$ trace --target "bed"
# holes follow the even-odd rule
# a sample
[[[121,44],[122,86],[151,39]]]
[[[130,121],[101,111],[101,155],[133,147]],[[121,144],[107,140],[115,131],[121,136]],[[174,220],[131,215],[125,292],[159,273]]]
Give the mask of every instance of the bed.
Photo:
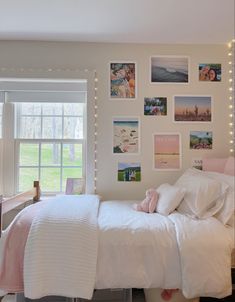
[[[234,199],[234,178],[213,172],[208,174],[190,169],[184,173],[176,183],[177,188],[181,186],[188,190],[177,208],[166,216],[155,212],[151,214],[137,211],[133,208],[136,201],[100,201],[98,196],[94,195],[72,196],[62,196],[27,207],[19,214],[3,234],[0,244],[1,252],[1,268],[3,272],[4,263],[3,254],[7,239],[12,243],[18,240],[9,240],[9,234],[18,239],[17,231],[22,235],[22,222],[32,211],[33,213],[29,230],[25,239],[25,245],[23,249],[23,262],[19,270],[21,286],[17,289],[8,287],[0,281],[0,288],[5,292],[24,292],[27,297],[34,299],[49,295],[86,298],[90,299],[94,289],[123,288],[149,288],[180,289],[185,297],[189,299],[201,296],[207,296],[221,298],[230,295],[232,290],[231,277],[231,257],[234,233],[233,227],[221,222],[222,213],[233,212],[232,206]],[[200,200],[192,200],[199,211],[194,216],[190,215],[189,203],[193,190],[197,187],[195,179],[200,182]],[[219,187],[221,195],[212,201],[212,196]],[[9,253],[9,261],[15,260],[14,254]],[[206,188],[211,187],[209,191],[202,191],[202,186]],[[211,199],[210,207],[206,199]]]

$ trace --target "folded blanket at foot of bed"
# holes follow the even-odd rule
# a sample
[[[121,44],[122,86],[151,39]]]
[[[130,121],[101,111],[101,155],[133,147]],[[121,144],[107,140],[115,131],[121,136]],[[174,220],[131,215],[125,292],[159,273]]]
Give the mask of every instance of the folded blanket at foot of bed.
[[[79,297],[89,299],[92,297],[95,282],[98,242],[97,221],[99,202],[98,196],[93,195],[84,195],[80,196],[68,196],[58,197],[49,201],[39,203],[27,208],[18,215],[9,229],[4,246],[4,257],[2,263],[0,279],[0,287],[7,292],[19,292],[24,291],[25,296],[33,299],[49,295],[58,295],[70,297]],[[16,246],[17,240],[20,251],[12,248],[12,245]]]

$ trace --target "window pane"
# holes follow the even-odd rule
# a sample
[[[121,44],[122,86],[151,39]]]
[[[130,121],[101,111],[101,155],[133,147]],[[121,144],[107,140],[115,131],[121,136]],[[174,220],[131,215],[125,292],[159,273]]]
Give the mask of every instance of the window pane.
[[[40,184],[42,191],[46,192],[60,192],[60,168],[41,168],[41,175]]]
[[[42,104],[42,114],[45,115],[62,115],[62,104],[52,103],[45,103],[47,104]]]
[[[21,114],[24,115],[41,115],[41,104],[37,103],[24,103],[17,105],[22,107],[20,107],[21,109]]]
[[[62,186],[62,190],[65,191],[66,183],[67,178],[82,178],[82,169],[80,168],[63,168],[63,173]]]
[[[31,189],[33,185],[33,181],[38,180],[38,168],[19,168],[19,192],[26,191]]]
[[[42,121],[43,123],[43,125],[42,138],[47,139],[58,139],[62,138],[62,118],[60,117],[43,117]]]
[[[41,144],[41,165],[44,166],[60,165],[61,163],[61,145],[57,143],[53,143],[49,144]]]
[[[83,137],[83,119],[78,117],[64,117],[64,138],[67,139],[82,139]]]
[[[63,166],[78,166],[82,167],[82,145],[80,144],[63,144]]]
[[[39,164],[39,145],[37,144],[22,144],[21,142],[20,147],[19,166],[38,166]]]
[[[19,138],[32,139],[37,139],[41,137],[41,121],[40,117],[21,117],[20,120],[20,128],[19,135],[18,133]]]
[[[64,104],[64,115],[77,116],[83,116],[83,112],[84,104],[80,103],[73,103],[69,104]]]

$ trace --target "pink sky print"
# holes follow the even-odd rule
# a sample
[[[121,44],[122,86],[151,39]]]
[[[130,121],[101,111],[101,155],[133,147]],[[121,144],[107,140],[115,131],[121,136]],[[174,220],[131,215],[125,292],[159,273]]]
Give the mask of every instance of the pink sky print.
[[[155,138],[155,152],[158,153],[179,153],[179,135],[156,135]]]

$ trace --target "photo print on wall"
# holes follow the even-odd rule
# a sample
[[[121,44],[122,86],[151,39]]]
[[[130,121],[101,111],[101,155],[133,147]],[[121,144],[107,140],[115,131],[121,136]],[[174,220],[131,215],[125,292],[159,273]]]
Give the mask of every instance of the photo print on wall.
[[[113,153],[116,154],[124,154],[126,153],[131,154],[135,154],[139,153],[139,149],[140,143],[139,144],[140,137],[139,124],[140,126],[139,119],[140,118],[132,117],[122,117],[118,118],[113,118]]]
[[[209,82],[221,81],[221,64],[217,64],[203,63],[204,64],[199,64],[199,81],[211,81]]]
[[[190,149],[198,150],[201,149],[212,149],[213,141],[213,133],[210,131],[190,131]]]
[[[211,122],[212,120],[212,103],[211,96],[175,96],[174,99],[174,121],[177,122]]]
[[[140,163],[129,163],[119,162],[118,165],[118,181],[132,182],[136,182],[141,181],[141,167]]]
[[[148,98],[150,97],[145,97],[144,100],[144,115],[159,116],[163,116],[167,115],[167,98],[165,97],[156,97]]]
[[[151,64],[150,68],[151,72],[151,83],[188,83],[189,81],[189,59],[188,57],[180,56],[153,56],[150,58]]]
[[[110,99],[118,99],[122,100],[127,99],[135,99],[136,97],[136,63],[132,62],[111,62],[109,66],[110,79],[109,80],[109,95]]]
[[[172,171],[181,169],[181,135],[178,133],[156,133],[158,134],[154,134],[154,169],[163,171],[166,170],[172,170]]]

